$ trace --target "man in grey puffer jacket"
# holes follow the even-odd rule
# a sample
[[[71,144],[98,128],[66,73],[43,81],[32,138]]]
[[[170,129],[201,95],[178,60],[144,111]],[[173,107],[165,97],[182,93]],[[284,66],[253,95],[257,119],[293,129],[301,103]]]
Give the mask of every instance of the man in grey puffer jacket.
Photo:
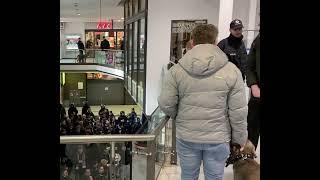
[[[225,162],[230,152],[229,147],[229,141],[239,144],[243,147],[247,139],[247,105],[245,97],[245,87],[240,70],[232,63],[228,61],[227,57],[219,47],[215,45],[218,32],[217,28],[213,25],[200,25],[195,28],[192,33],[192,38],[194,47],[186,53],[178,63],[171,68],[166,75],[158,102],[162,111],[176,120],[177,144],[177,151],[180,159],[181,171],[181,180],[198,179],[202,159],[204,163],[204,171],[206,179],[215,180],[222,180],[224,171]]]

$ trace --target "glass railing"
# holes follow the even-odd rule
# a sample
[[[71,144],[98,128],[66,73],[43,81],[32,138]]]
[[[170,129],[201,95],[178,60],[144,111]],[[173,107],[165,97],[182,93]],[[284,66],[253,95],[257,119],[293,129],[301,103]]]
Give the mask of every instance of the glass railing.
[[[166,160],[165,155],[168,154],[173,154],[170,152],[166,152],[166,125],[169,119],[158,107],[152,114],[151,116],[142,117],[142,121],[143,125],[140,131],[136,134],[99,135],[60,136],[60,169],[61,177],[65,179],[80,180],[91,176],[94,179],[98,179],[109,180],[114,179],[129,180],[152,180],[157,178]]]
[[[121,70],[125,69],[124,68],[124,51],[122,50],[114,50],[108,49],[104,50],[98,49],[87,49],[82,51],[77,49],[78,50],[69,50],[68,52],[68,56],[65,56],[65,58],[60,59],[60,63],[63,64],[96,64]]]

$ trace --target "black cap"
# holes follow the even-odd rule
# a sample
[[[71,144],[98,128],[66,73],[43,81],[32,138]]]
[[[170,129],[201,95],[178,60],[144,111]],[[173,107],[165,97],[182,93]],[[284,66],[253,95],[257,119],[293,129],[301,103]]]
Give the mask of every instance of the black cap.
[[[239,28],[243,28],[243,25],[241,20],[237,19],[233,20],[230,24],[230,28],[232,29]]]

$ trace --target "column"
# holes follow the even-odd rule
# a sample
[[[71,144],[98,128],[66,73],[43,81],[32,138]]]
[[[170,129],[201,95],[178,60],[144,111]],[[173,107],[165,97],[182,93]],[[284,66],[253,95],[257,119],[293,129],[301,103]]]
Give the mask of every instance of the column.
[[[253,41],[255,37],[254,36],[255,32],[253,31],[249,31],[251,30],[255,30],[256,24],[257,8],[257,0],[250,0],[249,11],[249,12],[248,28],[247,29],[249,30],[247,36],[247,42],[246,47],[249,48],[250,48]]]
[[[219,13],[218,29],[219,31],[217,42],[218,42],[224,38],[228,37],[230,33],[229,29],[230,29],[229,25],[232,20],[233,10],[233,0],[220,0]]]

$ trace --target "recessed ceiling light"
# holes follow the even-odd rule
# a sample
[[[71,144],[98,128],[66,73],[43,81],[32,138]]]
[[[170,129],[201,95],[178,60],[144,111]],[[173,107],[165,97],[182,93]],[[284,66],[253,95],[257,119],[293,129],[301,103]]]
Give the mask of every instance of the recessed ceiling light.
[[[82,14],[78,13],[76,14],[79,16]]]
[[[123,16],[121,19],[124,20]]]
[[[118,20],[118,22],[121,22],[121,20]]]

